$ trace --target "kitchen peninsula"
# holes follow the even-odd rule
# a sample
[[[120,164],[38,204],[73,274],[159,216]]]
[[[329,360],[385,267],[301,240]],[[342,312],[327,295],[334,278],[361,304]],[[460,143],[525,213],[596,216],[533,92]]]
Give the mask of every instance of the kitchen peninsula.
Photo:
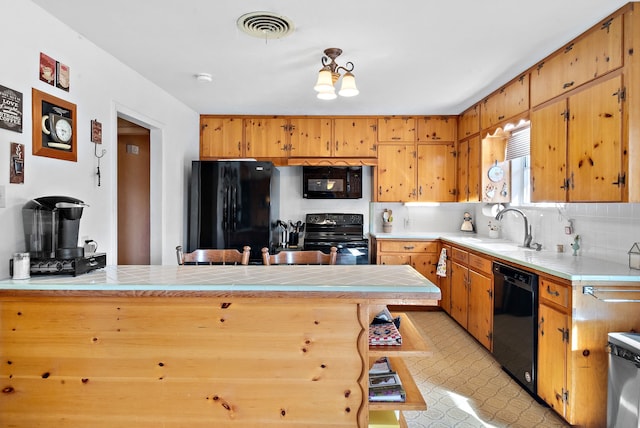
[[[436,305],[441,296],[439,289],[409,266],[111,266],[78,277],[44,276],[22,281],[0,280],[0,425],[20,427],[44,426],[91,427],[133,426],[140,427],[213,426],[219,427],[316,426],[367,427],[369,406],[367,399],[369,356],[367,325],[383,305]]]

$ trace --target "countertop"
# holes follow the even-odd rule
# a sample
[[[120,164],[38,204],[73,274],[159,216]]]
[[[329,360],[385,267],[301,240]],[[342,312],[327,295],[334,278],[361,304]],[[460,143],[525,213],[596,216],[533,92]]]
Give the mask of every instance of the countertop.
[[[282,296],[305,296],[310,292],[316,296],[376,299],[385,298],[396,299],[437,300],[441,298],[440,289],[410,266],[358,265],[339,265],[271,266],[252,265],[248,266],[109,266],[78,276],[58,275],[34,276],[25,280],[0,280],[0,295],[7,295],[17,290],[23,293],[32,292],[71,295],[87,295],[93,291],[102,294],[163,295],[172,294],[218,296],[246,295],[257,296],[268,294]]]
[[[570,248],[563,253],[547,250],[538,251],[524,248],[510,241],[479,236],[475,234],[454,234],[431,232],[423,233],[381,233],[371,234],[377,239],[392,239],[425,240],[439,239],[454,244],[460,245],[478,252],[558,277],[578,282],[640,282],[640,270],[631,269],[628,265],[580,255],[574,257]]]

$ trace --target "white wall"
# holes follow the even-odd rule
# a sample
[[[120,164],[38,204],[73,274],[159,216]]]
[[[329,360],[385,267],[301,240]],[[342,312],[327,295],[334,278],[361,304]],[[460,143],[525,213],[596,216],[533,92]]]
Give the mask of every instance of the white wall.
[[[49,15],[31,2],[0,0],[0,10],[4,11],[2,23],[3,39],[0,84],[23,94],[23,133],[0,129],[0,184],[6,191],[6,208],[0,208],[0,278],[9,277],[9,260],[15,251],[25,251],[21,207],[31,198],[48,195],[68,195],[84,201],[91,206],[85,209],[80,225],[80,236],[95,239],[99,244],[99,250],[108,253],[108,263],[116,263],[116,226],[117,118],[118,112],[152,129],[152,232],[156,249],[151,263],[175,263],[174,245],[182,241],[185,206],[185,166],[198,157],[198,114]],[[31,91],[33,87],[77,105],[78,162],[72,162],[32,155]],[[70,92],[65,92],[38,80],[39,52],[45,53],[71,67]],[[25,184],[9,184],[9,149],[11,141],[25,144]],[[96,119],[103,124],[103,148],[108,151],[101,161],[102,182],[99,188],[95,174],[97,163],[89,136],[91,119]]]

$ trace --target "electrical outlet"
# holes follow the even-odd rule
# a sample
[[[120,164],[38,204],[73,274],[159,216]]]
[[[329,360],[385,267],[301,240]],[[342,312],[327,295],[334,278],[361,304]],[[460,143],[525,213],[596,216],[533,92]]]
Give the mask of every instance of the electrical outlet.
[[[409,218],[405,218],[404,221],[404,225],[405,229],[410,227],[410,220]]]
[[[5,187],[4,185],[0,185],[0,208],[5,208],[6,206],[6,192]]]

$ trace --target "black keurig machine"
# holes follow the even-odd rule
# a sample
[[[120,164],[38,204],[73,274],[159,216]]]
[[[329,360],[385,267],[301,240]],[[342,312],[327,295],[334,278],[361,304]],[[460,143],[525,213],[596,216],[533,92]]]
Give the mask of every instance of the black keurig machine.
[[[71,274],[75,275],[106,266],[106,254],[98,253],[85,257],[84,248],[78,245],[79,225],[83,210],[87,205],[82,201],[75,198],[64,196],[47,196],[34,199],[26,203],[22,209],[25,238],[26,246],[30,256],[31,268],[31,274]]]

